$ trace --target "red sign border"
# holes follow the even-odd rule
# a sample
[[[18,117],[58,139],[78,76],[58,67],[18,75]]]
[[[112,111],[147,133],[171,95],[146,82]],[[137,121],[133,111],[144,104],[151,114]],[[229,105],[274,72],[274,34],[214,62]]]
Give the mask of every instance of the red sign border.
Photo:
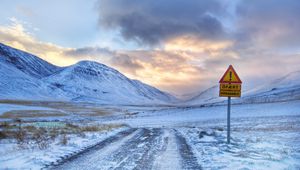
[[[231,83],[242,84],[242,82],[239,77],[235,70],[234,69],[232,65],[230,65],[220,80],[219,83]],[[229,71],[231,68],[233,72],[238,80],[239,81],[225,81],[223,80],[228,72],[229,72]]]

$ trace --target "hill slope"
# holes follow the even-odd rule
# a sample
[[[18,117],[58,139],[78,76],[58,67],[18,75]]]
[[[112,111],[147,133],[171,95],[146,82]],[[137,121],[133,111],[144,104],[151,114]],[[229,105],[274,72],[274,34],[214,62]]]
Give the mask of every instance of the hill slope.
[[[245,96],[242,98],[243,102],[251,103],[266,102],[288,101],[291,100],[300,100],[300,71],[295,71],[275,80],[261,86],[257,88],[251,90],[245,93]]]
[[[88,61],[81,61],[58,72],[54,74],[43,79],[46,82],[61,89],[69,95],[67,96],[78,95],[73,97],[73,100],[97,100],[103,103],[133,103],[137,102],[141,103],[154,102],[161,102],[159,101],[167,102],[172,101],[174,98],[168,94],[161,91],[155,88],[128,78],[116,70],[111,68],[107,66],[96,62]]]
[[[168,103],[176,100],[173,96],[136,80],[131,80],[116,70],[100,63],[89,61],[82,61],[67,67],[59,67],[51,64],[33,55],[10,47],[0,43],[0,99],[14,99],[43,100],[61,100],[84,101],[94,101],[109,104],[134,104],[157,103]]]

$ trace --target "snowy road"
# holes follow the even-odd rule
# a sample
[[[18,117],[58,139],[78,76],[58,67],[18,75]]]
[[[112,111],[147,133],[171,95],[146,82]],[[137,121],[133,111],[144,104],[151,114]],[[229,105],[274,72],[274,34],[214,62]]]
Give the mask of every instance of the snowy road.
[[[226,144],[226,130],[222,125],[223,120],[206,121],[201,123],[189,123],[189,126],[167,127],[138,127],[125,130],[103,140],[97,144],[79,153],[52,164],[48,169],[144,169],[152,169],[156,170],[161,169],[243,169],[267,169],[271,168],[280,169],[299,169],[300,147],[300,116],[279,116],[277,117],[264,117],[242,118],[233,119],[232,128],[232,144]]]
[[[193,153],[191,147],[187,143],[185,138],[177,131],[173,129],[153,128],[141,128],[137,129],[132,129],[118,133],[117,135],[110,137],[94,146],[85,150],[74,156],[64,159],[55,165],[51,165],[50,169],[128,169],[201,169],[201,167],[198,163],[196,157]]]

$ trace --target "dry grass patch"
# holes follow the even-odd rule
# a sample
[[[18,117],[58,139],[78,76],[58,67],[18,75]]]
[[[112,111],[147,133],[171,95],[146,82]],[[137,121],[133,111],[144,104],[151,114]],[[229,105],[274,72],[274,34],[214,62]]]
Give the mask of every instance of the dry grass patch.
[[[97,132],[108,131],[118,128],[124,127],[127,125],[121,124],[104,124],[92,125],[80,126],[71,124],[67,124],[67,126],[65,130],[66,130],[65,132],[73,133],[90,132]]]
[[[55,117],[66,116],[66,114],[56,110],[13,110],[6,112],[1,115],[0,114],[0,118],[9,118],[13,119],[20,118],[30,118],[47,117]]]
[[[34,101],[20,100],[0,100],[0,103],[3,104],[8,104],[23,105],[30,105],[30,106],[34,104]]]
[[[93,109],[80,113],[81,116],[104,116],[112,114],[113,113],[107,110],[97,109]]]
[[[16,100],[0,100],[0,104],[10,104],[26,106],[42,107],[49,108],[56,110],[62,110],[66,113],[79,114],[77,115],[84,116],[103,116],[107,115],[112,114],[113,111],[108,109],[103,108],[99,108],[99,107],[93,104],[87,103],[79,103],[60,101],[36,101]],[[63,113],[57,111],[51,111],[54,112],[59,112],[57,116],[58,116]],[[16,111],[12,111],[10,112],[14,112]],[[35,115],[31,116],[34,117]],[[37,112],[39,111],[34,111]]]
[[[19,147],[25,149],[38,147],[40,149],[45,149],[49,147],[50,143],[58,139],[60,144],[66,145],[73,135],[76,135],[83,138],[87,136],[85,135],[90,132],[97,133],[105,133],[114,129],[119,128],[127,126],[123,124],[101,124],[95,125],[95,124],[83,126],[76,124],[66,123],[65,126],[49,127],[40,127],[38,122],[23,122],[16,118],[14,122],[4,122],[0,123],[0,139],[15,139],[15,140]],[[44,122],[47,123],[52,123],[50,122]]]

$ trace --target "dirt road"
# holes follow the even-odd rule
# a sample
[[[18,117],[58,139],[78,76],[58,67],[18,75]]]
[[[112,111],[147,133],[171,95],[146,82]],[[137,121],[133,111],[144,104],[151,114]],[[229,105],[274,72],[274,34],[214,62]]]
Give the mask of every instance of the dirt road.
[[[54,163],[45,169],[78,169],[82,170],[95,169],[141,169],[145,170],[150,169],[173,169],[201,169],[201,165],[198,164],[197,159],[194,155],[190,145],[188,145],[186,139],[177,131],[173,129],[153,128],[141,128],[137,129],[130,129],[119,133],[100,142],[92,147],[86,149],[72,156],[65,158],[58,162]]]

